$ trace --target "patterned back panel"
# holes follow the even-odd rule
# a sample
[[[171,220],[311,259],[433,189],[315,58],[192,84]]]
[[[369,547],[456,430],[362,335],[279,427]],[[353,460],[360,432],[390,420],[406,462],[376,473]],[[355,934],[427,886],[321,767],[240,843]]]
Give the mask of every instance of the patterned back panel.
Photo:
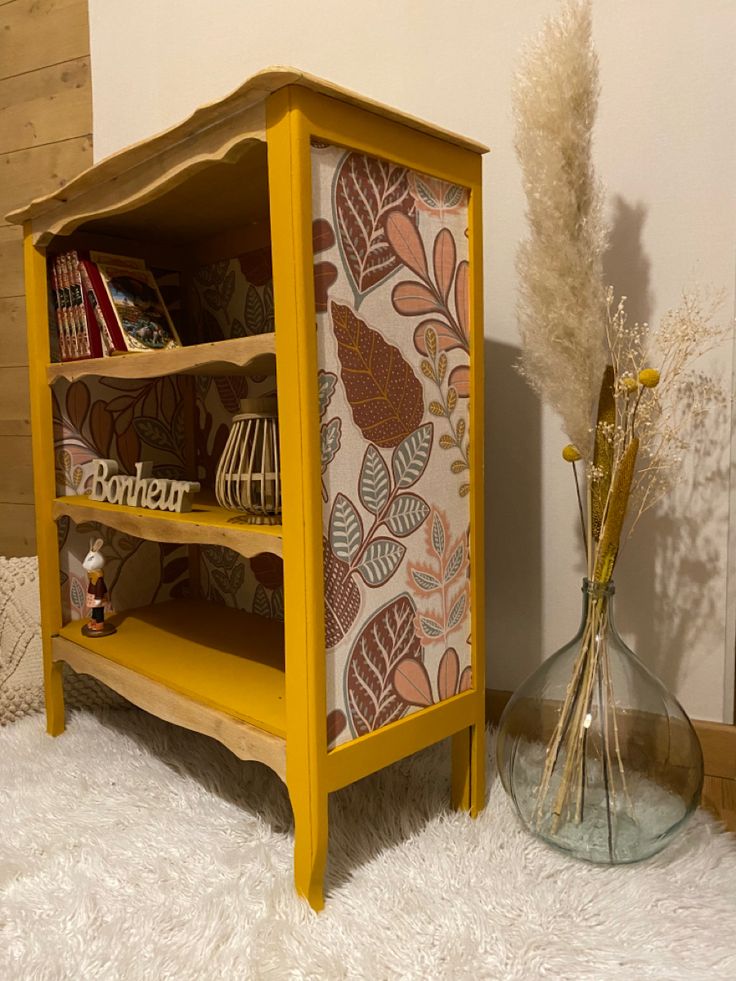
[[[353,739],[470,687],[468,402],[469,384],[468,191],[384,161],[322,143],[312,144],[313,216],[321,429],[328,726],[329,746]]]

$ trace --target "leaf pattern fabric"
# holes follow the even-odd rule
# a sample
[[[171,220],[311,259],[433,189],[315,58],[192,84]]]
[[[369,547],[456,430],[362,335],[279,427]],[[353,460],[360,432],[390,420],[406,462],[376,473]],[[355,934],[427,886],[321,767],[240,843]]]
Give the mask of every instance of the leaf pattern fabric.
[[[468,425],[469,364],[468,195],[465,189],[356,152],[322,143],[312,146],[313,238],[318,350],[327,686],[327,735],[330,749],[471,687],[467,532],[469,524]]]

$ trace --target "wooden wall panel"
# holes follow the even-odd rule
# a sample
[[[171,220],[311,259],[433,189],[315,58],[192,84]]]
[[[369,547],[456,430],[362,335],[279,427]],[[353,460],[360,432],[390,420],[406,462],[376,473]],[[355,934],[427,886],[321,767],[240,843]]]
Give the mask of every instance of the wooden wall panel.
[[[10,366],[27,365],[27,349],[25,307],[25,299],[24,295],[0,297],[0,363]]]
[[[0,297],[10,297],[23,295],[24,289],[22,242],[22,231],[18,226],[0,225]]]
[[[13,460],[13,466],[0,465],[0,501],[13,501],[20,504],[33,505],[32,465],[31,442],[27,436],[13,435],[4,435],[0,432],[0,461]]]
[[[30,433],[30,414],[28,372],[27,366],[0,366],[0,431],[6,421],[10,421],[15,424],[22,421],[26,428],[26,432]],[[6,459],[2,461],[2,466],[13,466],[16,461]],[[20,428],[16,425],[16,431]]]
[[[0,203],[3,215],[36,197],[44,195],[64,186],[69,179],[92,164],[92,140],[90,135],[73,137],[59,142],[3,153],[0,165]]]
[[[0,555],[26,555],[35,553],[34,519],[24,290],[20,228],[8,225],[2,216],[36,197],[57,189],[92,163],[92,117],[87,0],[0,0],[0,460]]]
[[[87,0],[14,0],[0,7],[0,71],[3,79],[82,57],[88,57],[90,53]]]
[[[19,150],[65,140],[72,134],[85,134],[91,131],[90,68],[89,58],[80,58],[26,74],[0,80],[0,133],[14,132],[17,145],[14,149]]]
[[[14,556],[25,556],[35,554],[35,511],[33,505],[27,504],[0,503],[0,529],[2,529],[3,554],[9,557]]]

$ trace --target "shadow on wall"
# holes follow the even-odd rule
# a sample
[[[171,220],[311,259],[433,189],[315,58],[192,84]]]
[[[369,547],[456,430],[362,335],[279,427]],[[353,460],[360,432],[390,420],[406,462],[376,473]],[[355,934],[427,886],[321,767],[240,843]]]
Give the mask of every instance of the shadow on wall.
[[[716,583],[722,576],[722,539],[728,528],[728,496],[729,480],[727,451],[729,443],[728,414],[723,412],[723,433],[708,432],[708,440],[692,430],[691,418],[685,413],[680,422],[692,445],[687,454],[688,465],[678,485],[665,497],[661,505],[646,512],[623,548],[617,581],[617,625],[637,654],[672,691],[683,691],[683,663],[689,654],[722,637],[723,597],[717,595]],[[617,293],[626,295],[630,322],[649,323],[655,298],[650,291],[650,262],[642,246],[642,232],[648,211],[642,203],[631,205],[619,196],[614,201],[609,250],[604,259],[604,276]],[[680,297],[671,297],[665,305],[674,305]]]
[[[486,465],[485,474],[486,532],[487,688],[510,689],[517,686],[548,652],[542,651],[541,460],[541,408],[538,399],[515,369],[520,353],[519,348],[485,339],[486,388]]]

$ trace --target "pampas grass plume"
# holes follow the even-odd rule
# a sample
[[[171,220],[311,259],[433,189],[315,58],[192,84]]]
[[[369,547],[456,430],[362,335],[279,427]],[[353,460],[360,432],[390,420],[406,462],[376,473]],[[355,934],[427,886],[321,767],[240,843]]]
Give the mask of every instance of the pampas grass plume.
[[[516,262],[521,286],[517,314],[522,340],[521,371],[533,389],[560,414],[569,439],[589,462],[593,450],[590,426],[605,366],[605,292],[602,285],[602,258],[607,238],[603,215],[603,194],[594,174],[591,146],[598,96],[598,64],[591,37],[591,8],[588,0],[568,0],[558,18],[549,20],[538,39],[525,50],[514,86],[513,98],[516,121],[516,151],[521,164],[530,235],[520,246]]]

